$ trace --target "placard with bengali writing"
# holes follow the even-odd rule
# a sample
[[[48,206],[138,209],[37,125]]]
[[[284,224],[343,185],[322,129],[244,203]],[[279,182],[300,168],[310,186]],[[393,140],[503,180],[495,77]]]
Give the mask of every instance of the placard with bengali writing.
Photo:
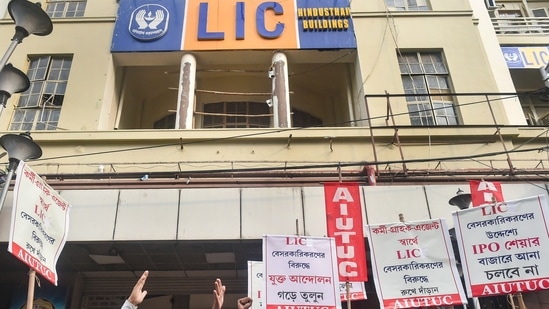
[[[264,274],[264,266],[262,261],[248,261],[248,296],[253,299],[253,303],[251,309],[263,309],[263,297],[264,293],[263,289],[265,285]]]
[[[265,309],[340,309],[341,305],[338,286],[339,285],[335,247],[335,240],[331,237],[317,237],[269,235],[263,237],[263,251],[265,275]]]
[[[366,229],[370,246],[373,276],[381,308],[405,308],[447,306],[463,304],[467,302],[460,279],[446,224],[443,219],[421,221],[391,223],[376,225],[369,225]]]
[[[521,292],[530,292],[549,288],[549,265],[546,261],[549,257],[549,232],[548,219],[549,207],[547,203],[547,197],[544,195],[467,209],[453,213],[453,217],[468,294],[473,297],[500,295]]]
[[[56,286],[58,278],[56,271],[56,264],[66,241],[68,233],[70,205],[36,173],[21,160],[17,170],[17,177],[14,188],[12,216],[8,251],[20,260]]]

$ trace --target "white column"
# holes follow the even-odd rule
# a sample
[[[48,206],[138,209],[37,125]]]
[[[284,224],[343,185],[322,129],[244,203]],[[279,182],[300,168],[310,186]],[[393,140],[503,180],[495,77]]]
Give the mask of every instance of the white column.
[[[196,60],[194,56],[190,54],[184,54],[181,61],[179,84],[178,91],[178,98],[176,118],[175,129],[193,129],[193,118],[195,106],[195,99],[196,75]]]
[[[272,62],[272,97],[273,115],[274,113],[273,122],[273,126],[276,128],[287,128],[291,127],[291,111],[289,93],[288,70],[287,59],[284,53],[277,52],[273,55]]]

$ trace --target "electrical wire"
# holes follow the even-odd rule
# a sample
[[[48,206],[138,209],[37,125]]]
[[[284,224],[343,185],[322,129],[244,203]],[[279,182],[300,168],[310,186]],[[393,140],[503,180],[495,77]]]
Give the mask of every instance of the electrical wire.
[[[310,127],[304,127],[284,128],[271,131],[236,135],[232,136],[194,141],[184,143],[180,142],[138,147],[129,148],[94,152],[51,157],[38,159],[34,161],[41,161],[59,159],[92,156],[106,154],[118,153],[151,149],[167,147],[192,145],[193,144],[205,143],[223,141],[256,136],[269,135],[286,132],[301,130],[309,128],[319,127],[321,126],[312,126]],[[334,123],[326,125],[322,125],[321,127],[326,127],[350,124],[354,122],[369,121],[374,119],[385,118],[385,116],[380,116],[376,117],[371,117],[355,120]],[[475,101],[467,103],[459,104],[459,106],[465,106],[484,103],[487,101]],[[398,116],[410,114],[411,113],[399,113],[394,115]],[[510,97],[496,99],[492,101],[503,100],[514,96],[510,96]],[[541,133],[538,137],[542,135]]]

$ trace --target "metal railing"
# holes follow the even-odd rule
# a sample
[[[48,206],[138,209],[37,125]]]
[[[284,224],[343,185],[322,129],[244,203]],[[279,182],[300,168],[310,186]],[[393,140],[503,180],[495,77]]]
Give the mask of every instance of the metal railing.
[[[492,18],[492,23],[495,30],[496,34],[501,35],[545,35],[549,34],[549,18],[543,17],[509,17],[505,18]]]

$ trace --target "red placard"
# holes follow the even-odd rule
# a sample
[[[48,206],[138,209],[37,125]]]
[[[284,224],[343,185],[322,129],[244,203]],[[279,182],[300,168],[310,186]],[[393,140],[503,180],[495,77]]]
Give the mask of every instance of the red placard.
[[[497,202],[504,202],[503,194],[500,182],[489,182],[481,180],[472,180],[468,183],[470,184],[470,188],[472,203],[473,207],[479,206],[487,204],[493,204]]]
[[[354,282],[367,281],[366,253],[365,250],[362,217],[362,208],[358,183],[325,183],[324,187],[327,222],[327,229],[328,237],[335,237],[339,277],[340,282]]]

